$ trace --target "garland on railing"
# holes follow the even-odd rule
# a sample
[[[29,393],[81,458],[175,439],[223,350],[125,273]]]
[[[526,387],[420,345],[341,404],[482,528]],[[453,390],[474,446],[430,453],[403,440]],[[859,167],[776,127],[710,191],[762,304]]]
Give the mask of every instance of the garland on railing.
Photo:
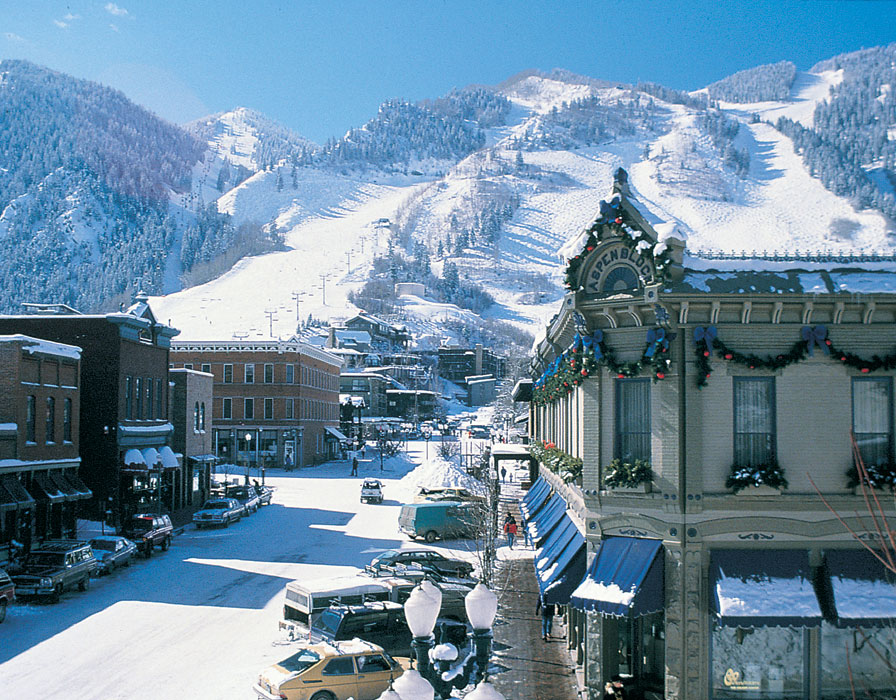
[[[664,246],[657,250],[657,243],[649,235],[626,222],[627,215],[621,205],[621,196],[617,193],[608,201],[601,200],[599,216],[587,230],[588,236],[582,251],[568,260],[564,283],[567,289],[574,290],[581,288],[579,281],[579,271],[584,261],[597,246],[600,240],[612,236],[618,237],[635,256],[644,255],[652,259],[655,271],[655,282],[665,282],[669,267],[672,261],[669,248]]]
[[[695,353],[697,361],[697,385],[699,389],[707,385],[712,372],[710,359],[715,349],[724,360],[752,369],[778,370],[813,356],[815,347],[820,348],[824,354],[830,355],[842,363],[863,373],[871,373],[882,369],[889,370],[896,368],[896,351],[884,357],[875,355],[869,360],[836,347],[827,336],[827,328],[822,325],[801,327],[801,339],[795,342],[787,352],[773,356],[762,357],[755,355],[741,353],[732,349],[719,339],[717,329],[713,326],[694,328]]]
[[[570,393],[598,368],[605,367],[620,378],[639,376],[648,367],[655,382],[664,379],[671,364],[669,357],[669,342],[675,336],[660,328],[647,330],[646,345],[640,359],[632,362],[620,362],[604,343],[604,334],[599,328],[589,336],[582,336],[577,333],[570,347],[553,361],[533,385],[533,404],[543,405],[557,400]]]
[[[653,479],[653,473],[649,461],[639,459],[629,462],[617,458],[612,460],[604,470],[604,483],[607,488],[629,487],[628,488],[636,487],[644,483],[650,483]]]
[[[558,474],[565,483],[570,483],[582,476],[583,466],[582,459],[575,457],[556,447],[555,443],[536,441],[529,446],[529,451],[533,458],[541,463],[552,472]]]
[[[736,465],[732,465],[730,473],[726,481],[726,487],[732,490],[736,493],[747,487],[765,485],[778,489],[784,489],[788,488],[788,482],[784,476],[784,470],[775,460],[771,460],[768,464],[747,467]]]

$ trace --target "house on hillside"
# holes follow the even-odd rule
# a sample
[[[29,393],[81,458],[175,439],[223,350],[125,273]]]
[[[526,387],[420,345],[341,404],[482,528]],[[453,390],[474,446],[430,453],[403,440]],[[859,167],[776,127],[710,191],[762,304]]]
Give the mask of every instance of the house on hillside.
[[[896,622],[896,590],[892,577],[861,545],[878,539],[858,483],[859,456],[870,471],[873,486],[887,491],[880,501],[888,517],[896,517],[891,491],[896,483],[894,392],[896,369],[896,257],[769,256],[704,259],[686,252],[682,235],[633,196],[621,169],[597,219],[577,239],[566,269],[567,294],[534,349],[531,386],[519,384],[514,397],[530,401],[529,434],[540,463],[521,507],[536,546],[535,564],[543,602],[561,604],[570,622],[569,644],[583,667],[587,698],[603,698],[606,685],[619,677],[634,697],[688,700],[754,697],[819,699],[850,697],[852,682],[864,693],[891,694],[896,675],[878,656]]]
[[[410,340],[410,335],[406,327],[389,323],[373,315],[362,312],[344,322],[344,327],[350,331],[364,331],[368,333],[374,346],[381,347],[407,347]]]

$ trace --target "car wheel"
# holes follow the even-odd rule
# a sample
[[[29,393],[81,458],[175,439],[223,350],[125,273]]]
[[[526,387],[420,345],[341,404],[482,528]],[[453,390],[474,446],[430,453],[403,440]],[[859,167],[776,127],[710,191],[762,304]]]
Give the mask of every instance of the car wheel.
[[[125,567],[129,567],[131,565],[131,561],[132,557],[130,556],[128,556],[124,561],[124,565]]]
[[[149,559],[152,555],[153,551],[153,546],[152,542],[147,542],[145,549],[144,556]]]
[[[4,597],[4,599],[0,599],[0,624],[5,620],[7,609],[7,601]]]
[[[311,700],[336,700],[336,697],[331,693],[327,691],[322,691],[314,694],[311,698]]]
[[[110,561],[106,568],[106,574],[109,575],[115,570],[116,566],[115,562],[114,561]]]
[[[170,537],[166,537],[162,542],[161,544],[161,548],[163,551],[167,551],[169,549],[170,545]]]
[[[81,580],[78,585],[80,591],[86,591],[89,587],[89,583],[90,579],[88,575]]]
[[[61,597],[64,591],[64,587],[62,583],[58,583],[55,587],[52,594],[50,596],[50,602],[55,603],[60,602]]]
[[[436,532],[430,529],[425,535],[425,541],[428,543],[434,543],[438,536]]]

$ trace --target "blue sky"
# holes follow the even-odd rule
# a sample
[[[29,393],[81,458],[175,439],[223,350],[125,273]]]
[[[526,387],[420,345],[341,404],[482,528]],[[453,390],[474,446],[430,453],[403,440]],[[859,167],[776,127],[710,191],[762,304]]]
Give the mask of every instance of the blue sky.
[[[896,1],[884,0],[593,0],[589,2],[508,0],[285,0],[278,2],[263,0],[116,0],[0,0],[0,58],[23,58],[60,71],[115,87],[161,116],[178,123],[239,106],[252,107],[318,143],[371,119],[381,102],[394,97],[415,100],[441,96],[453,88],[475,83],[494,85],[523,70],[562,68],[596,78],[631,83],[644,80],[679,89],[696,89],[739,70],[788,59],[804,70],[832,55],[896,41]]]

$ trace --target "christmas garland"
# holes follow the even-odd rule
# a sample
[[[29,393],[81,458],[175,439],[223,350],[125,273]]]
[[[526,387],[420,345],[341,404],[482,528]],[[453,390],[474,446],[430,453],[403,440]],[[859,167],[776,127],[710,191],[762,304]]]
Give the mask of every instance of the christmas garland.
[[[581,477],[583,470],[583,460],[573,456],[558,448],[554,443],[536,441],[529,446],[530,455],[552,472],[558,474],[565,483],[570,483]]]
[[[579,278],[579,271],[584,261],[597,246],[600,240],[613,236],[618,237],[635,256],[642,255],[649,256],[653,261],[656,277],[655,281],[661,283],[666,280],[669,266],[672,262],[668,247],[655,254],[656,241],[644,232],[629,225],[625,220],[625,213],[621,206],[621,196],[617,194],[613,196],[609,202],[600,200],[600,215],[589,228],[585,245],[582,251],[567,261],[564,283],[567,289],[574,290],[580,289]]]
[[[607,488],[636,487],[644,483],[651,483],[654,477],[650,464],[647,460],[636,459],[632,462],[626,462],[616,457],[604,470],[604,483]]]
[[[652,373],[654,382],[664,379],[671,364],[668,353],[670,340],[675,336],[660,328],[647,330],[647,343],[640,359],[632,362],[620,362],[604,343],[603,331],[597,329],[589,336],[576,335],[569,349],[551,363],[534,385],[532,402],[538,405],[545,405],[568,395],[588,377],[603,366],[620,378],[637,377],[647,368]]]
[[[768,464],[747,467],[736,465],[732,465],[730,473],[726,481],[726,488],[732,489],[736,493],[745,488],[752,486],[766,485],[778,489],[786,489],[789,485],[784,475],[784,471],[774,459]]]
[[[836,347],[827,336],[827,328],[822,325],[812,326],[804,326],[801,330],[801,339],[795,342],[787,352],[773,356],[762,357],[755,355],[741,353],[732,349],[719,339],[717,329],[713,326],[694,328],[695,353],[697,364],[697,387],[701,388],[707,385],[712,369],[710,359],[714,349],[727,361],[752,369],[779,370],[813,356],[815,347],[820,348],[824,354],[830,355],[845,365],[858,370],[864,374],[882,370],[896,369],[896,351],[884,357],[875,355],[869,360]]]

